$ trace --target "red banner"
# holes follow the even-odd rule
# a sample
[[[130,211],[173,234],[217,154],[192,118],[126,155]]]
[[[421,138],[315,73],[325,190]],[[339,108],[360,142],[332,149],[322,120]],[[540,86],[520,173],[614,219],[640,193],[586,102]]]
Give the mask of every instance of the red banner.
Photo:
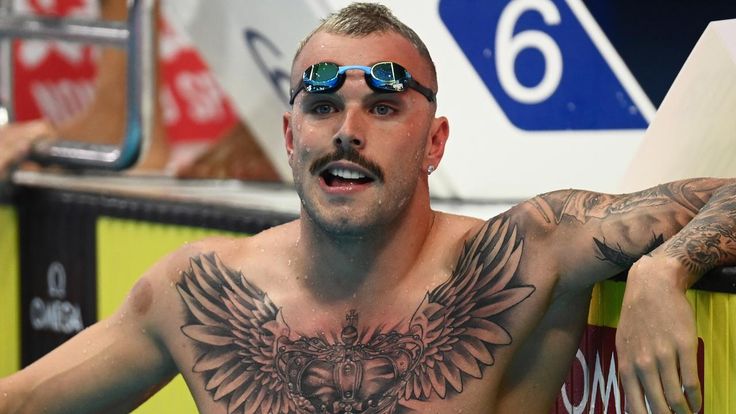
[[[14,96],[16,119],[20,121],[44,117],[56,123],[64,122],[85,108],[95,94],[94,83],[98,53],[96,48],[86,45],[49,41],[32,41],[14,42]],[[218,137],[236,121],[236,116],[227,98],[190,42],[162,18],[160,26],[160,42],[159,55],[163,80],[160,95],[166,129],[171,142],[192,141],[210,141]],[[78,18],[91,18],[97,16],[97,6],[94,0],[22,0],[17,3],[17,12],[24,14],[67,16]]]
[[[617,373],[618,362],[615,349],[615,339],[616,329],[607,327],[588,325],[581,341],[580,347],[567,378],[562,388],[555,407],[551,412],[555,414],[610,413],[623,413],[625,408],[625,395]],[[704,342],[699,338],[697,359],[701,386],[701,395],[704,395]],[[704,405],[700,412],[702,414],[706,413]]]

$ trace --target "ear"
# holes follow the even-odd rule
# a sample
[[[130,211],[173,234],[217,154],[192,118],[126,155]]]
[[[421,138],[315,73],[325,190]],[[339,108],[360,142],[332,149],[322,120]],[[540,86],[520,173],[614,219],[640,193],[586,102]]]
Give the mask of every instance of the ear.
[[[446,143],[449,137],[449,123],[446,117],[436,117],[432,123],[430,134],[425,157],[425,162],[423,166],[425,172],[430,165],[436,169],[438,166],[443,156]]]
[[[289,164],[291,165],[293,156],[294,145],[293,138],[293,132],[291,124],[292,114],[291,112],[284,112],[282,119],[282,124],[286,151]]]

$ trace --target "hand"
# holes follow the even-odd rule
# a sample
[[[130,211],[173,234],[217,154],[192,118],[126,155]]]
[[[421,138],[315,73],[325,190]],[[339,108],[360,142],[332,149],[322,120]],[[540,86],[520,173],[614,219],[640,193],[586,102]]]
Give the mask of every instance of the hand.
[[[9,168],[15,164],[21,162],[28,154],[34,142],[41,139],[52,137],[56,135],[55,129],[51,123],[45,120],[36,120],[27,122],[12,124],[6,126],[0,127],[0,177],[4,177]]]
[[[687,281],[691,277],[676,259],[644,256],[633,265],[629,273],[616,339],[620,376],[626,396],[626,413],[646,413],[645,395],[652,413],[692,413],[700,410],[702,400],[697,368],[697,338],[694,313],[686,297]]]

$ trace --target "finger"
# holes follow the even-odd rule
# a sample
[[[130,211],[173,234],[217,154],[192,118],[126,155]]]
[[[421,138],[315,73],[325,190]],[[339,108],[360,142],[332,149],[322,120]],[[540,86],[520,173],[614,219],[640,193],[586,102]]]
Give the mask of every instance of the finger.
[[[672,360],[664,360],[659,363],[661,382],[667,404],[668,404],[671,410],[677,414],[693,414],[683,392],[680,380],[680,376],[676,365],[676,361]]]
[[[694,348],[690,351],[683,350],[679,355],[679,360],[681,383],[690,408],[694,412],[699,412],[702,406],[702,397],[697,364],[697,348],[693,347]]]
[[[646,413],[646,409],[644,399],[643,392],[637,377],[633,369],[629,370],[622,369],[619,372],[625,396],[625,412],[631,414]]]
[[[647,363],[639,365],[644,369],[639,369],[639,377],[648,403],[652,413],[668,413],[670,411],[665,398],[659,374],[654,363]]]

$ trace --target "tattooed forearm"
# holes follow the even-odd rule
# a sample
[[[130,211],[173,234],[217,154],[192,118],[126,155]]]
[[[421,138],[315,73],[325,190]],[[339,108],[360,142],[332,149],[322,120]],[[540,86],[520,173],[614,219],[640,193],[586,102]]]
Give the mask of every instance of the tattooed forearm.
[[[666,244],[664,251],[666,255],[676,258],[693,273],[701,274],[715,267],[736,264],[736,183],[732,183],[717,190],[696,217]]]

